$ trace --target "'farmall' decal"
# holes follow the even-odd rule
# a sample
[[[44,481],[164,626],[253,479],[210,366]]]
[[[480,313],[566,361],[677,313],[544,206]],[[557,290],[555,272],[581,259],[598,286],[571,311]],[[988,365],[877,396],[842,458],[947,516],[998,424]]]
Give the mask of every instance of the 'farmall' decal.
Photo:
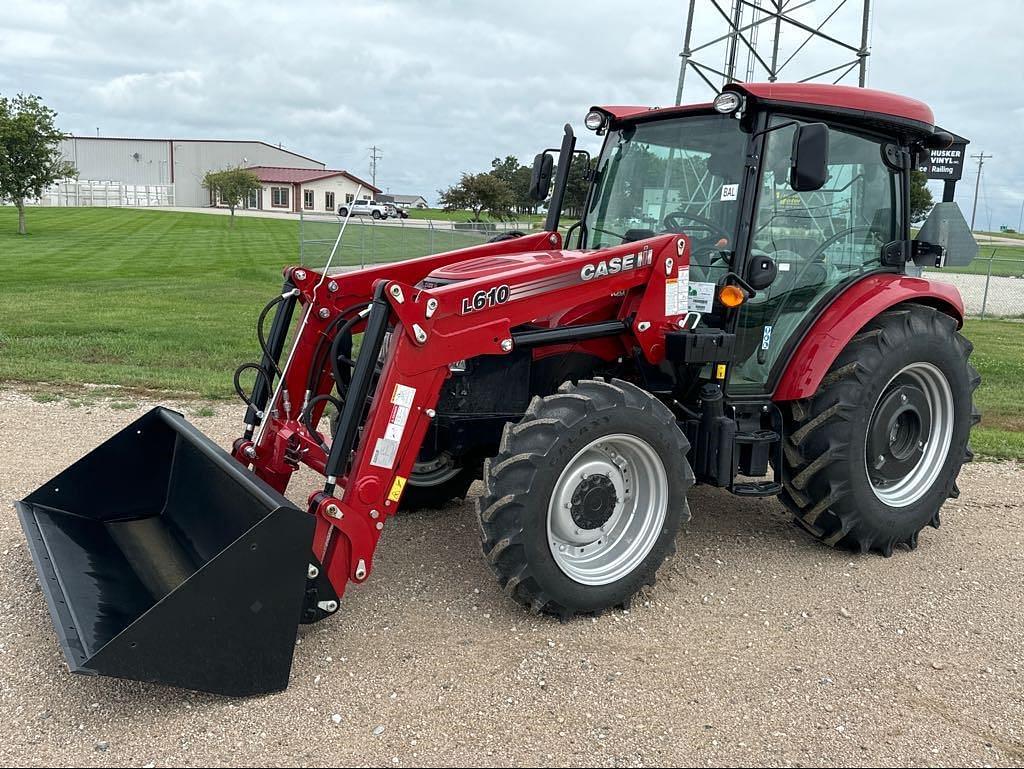
[[[600,278],[648,266],[653,263],[653,249],[649,246],[645,246],[637,253],[615,257],[592,264],[587,264],[581,269],[580,276],[584,281]]]

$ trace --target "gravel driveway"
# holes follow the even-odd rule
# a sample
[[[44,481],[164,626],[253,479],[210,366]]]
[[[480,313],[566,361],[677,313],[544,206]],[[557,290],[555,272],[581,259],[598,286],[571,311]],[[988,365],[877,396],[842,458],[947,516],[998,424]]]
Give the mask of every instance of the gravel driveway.
[[[679,538],[679,552],[632,610],[563,624],[526,613],[503,596],[481,557],[471,503],[389,521],[370,582],[350,590],[336,618],[301,630],[290,689],[280,695],[235,701],[150,685],[69,675],[63,661],[15,512],[7,505],[0,517],[0,761],[6,765],[62,766],[121,765],[551,765],[609,766],[730,764],[1024,766],[1024,513],[1021,465],[976,463],[963,472],[962,497],[946,506],[940,531],[926,530],[917,551],[886,559],[833,552],[803,537],[774,500],[744,501],[702,487],[690,496],[694,517]],[[18,499],[148,408],[98,397],[42,403],[40,391],[0,390],[0,497]],[[227,446],[239,427],[241,408],[220,404],[214,416],[199,417],[195,403],[183,408],[200,428]],[[291,488],[300,504],[315,478],[303,476]]]

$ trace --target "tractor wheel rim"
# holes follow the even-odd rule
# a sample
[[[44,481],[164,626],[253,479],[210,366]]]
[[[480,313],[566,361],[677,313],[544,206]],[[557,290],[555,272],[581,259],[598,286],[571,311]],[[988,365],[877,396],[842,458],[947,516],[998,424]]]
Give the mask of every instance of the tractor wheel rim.
[[[547,526],[548,540],[553,559],[563,573],[575,582],[587,585],[605,585],[620,580],[638,568],[653,548],[662,531],[668,508],[668,479],[664,464],[653,447],[637,435],[613,434],[596,439],[579,451],[565,467],[558,478],[549,504]]]
[[[929,491],[940,477],[950,447],[955,419],[952,389],[945,375],[933,363],[917,362],[905,367],[888,382],[875,406],[868,424],[865,466],[875,496],[886,505],[897,508],[906,507],[915,503]],[[910,405],[910,409],[893,417],[893,426],[876,424],[888,408],[894,392]],[[886,477],[882,470],[887,462],[905,462],[909,467],[898,478]],[[876,441],[872,441],[873,434],[883,428],[892,432],[887,447],[879,449]],[[911,455],[909,443],[916,440],[915,461],[908,464],[907,457]],[[901,393],[905,390],[909,398]]]
[[[419,487],[431,487],[441,485],[460,473],[462,468],[447,452],[443,452],[433,459],[425,462],[416,461],[408,478],[409,485]]]

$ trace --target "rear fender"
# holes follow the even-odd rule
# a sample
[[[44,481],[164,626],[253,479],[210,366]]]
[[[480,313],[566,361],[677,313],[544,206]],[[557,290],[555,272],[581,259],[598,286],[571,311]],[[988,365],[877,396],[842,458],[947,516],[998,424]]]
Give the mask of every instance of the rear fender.
[[[821,382],[841,351],[860,330],[877,315],[898,304],[911,302],[934,307],[956,319],[960,327],[963,323],[964,309],[962,298],[955,287],[941,282],[889,273],[869,275],[856,282],[840,294],[821,314],[805,335],[790,358],[773,396],[774,401],[781,402],[809,397],[817,391]]]

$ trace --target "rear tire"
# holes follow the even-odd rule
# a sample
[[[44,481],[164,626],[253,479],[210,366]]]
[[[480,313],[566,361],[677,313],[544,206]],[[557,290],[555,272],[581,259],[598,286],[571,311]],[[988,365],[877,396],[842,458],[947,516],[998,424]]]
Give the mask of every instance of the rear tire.
[[[654,584],[656,570],[675,549],[675,538],[682,523],[690,519],[686,496],[694,478],[686,458],[689,446],[669,409],[652,395],[631,384],[617,379],[609,381],[587,380],[563,384],[555,395],[534,398],[521,422],[506,425],[497,455],[484,463],[485,491],[478,504],[484,554],[508,596],[533,610],[567,618],[576,613],[595,613],[617,606],[626,606],[644,585]]]
[[[346,217],[348,214],[348,209],[343,207],[338,210],[338,215],[342,217]]]
[[[947,498],[959,496],[956,480],[962,465],[973,457],[968,445],[970,428],[980,419],[971,398],[981,379],[968,360],[973,347],[957,330],[956,320],[936,309],[909,303],[884,312],[865,326],[842,351],[813,397],[790,404],[785,443],[785,488],[780,497],[802,527],[829,546],[891,555],[896,545],[914,549],[923,526],[939,527],[939,510]]]

